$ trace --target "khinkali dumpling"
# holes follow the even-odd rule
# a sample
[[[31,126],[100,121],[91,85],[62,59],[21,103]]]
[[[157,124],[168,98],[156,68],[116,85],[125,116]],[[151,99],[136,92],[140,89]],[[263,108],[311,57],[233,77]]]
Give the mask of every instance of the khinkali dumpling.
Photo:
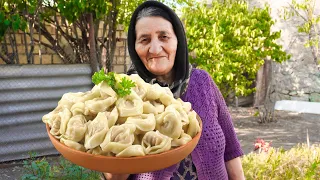
[[[62,134],[60,133],[61,121],[61,117],[58,115],[53,117],[51,126],[50,133],[51,134],[57,138],[59,139],[61,137],[58,137]]]
[[[150,101],[144,101],[143,104],[143,112],[144,114],[148,114],[153,113],[154,114],[158,114],[157,111],[156,107],[151,104]]]
[[[53,122],[53,120],[58,117],[56,116],[59,116],[58,111],[53,111],[49,112],[48,114],[46,114],[42,117],[42,121],[47,124],[48,124],[51,129]]]
[[[106,81],[104,81],[98,85],[100,85],[100,91],[101,97],[106,98],[111,96],[112,97],[117,97],[117,95],[115,91],[108,85]]]
[[[151,101],[151,103],[156,109],[158,114],[163,113],[165,109],[165,106],[162,104],[156,101]]]
[[[145,97],[148,90],[149,86],[151,86],[150,84],[146,83],[145,82],[138,74],[134,74],[130,75],[130,77],[133,82],[135,82],[136,86],[132,89],[138,94],[136,95],[139,95],[141,99],[145,99],[143,98]]]
[[[137,129],[136,133],[140,134],[142,132],[146,132],[155,130],[156,122],[154,114],[143,114],[139,116],[129,117],[128,117],[125,123],[131,123],[136,125]]]
[[[191,136],[187,134],[182,131],[181,135],[178,139],[174,139],[172,140],[171,145],[173,147],[181,146],[187,143],[192,140],[192,137]]]
[[[121,124],[123,125],[114,126],[110,128],[103,142],[100,146],[103,151],[106,152],[111,152],[117,154],[124,150],[126,148],[132,145],[134,141],[134,133],[136,129],[136,126],[133,124]]]
[[[61,133],[62,135],[66,133],[65,132],[67,127],[67,125],[72,115],[70,111],[68,110],[70,109],[64,108],[63,108],[62,112],[59,112],[59,115],[61,119],[60,131],[60,135]]]
[[[189,134],[192,138],[195,137],[196,134],[200,131],[200,127],[199,122],[197,119],[197,113],[195,111],[191,111],[188,115],[189,120],[189,124],[187,132],[187,134]]]
[[[176,101],[171,91],[168,87],[163,87],[163,91],[160,95],[159,98],[160,102],[166,106],[170,105],[171,104],[175,101]]]
[[[117,97],[109,97],[107,98],[97,98],[90,100],[86,101],[85,104],[85,115],[96,114],[99,112],[103,112],[107,110],[108,108],[114,104],[117,99],[115,98]]]
[[[95,148],[87,150],[87,154],[88,153],[95,155],[99,155],[110,156],[115,156],[113,153],[109,152],[105,153],[107,152],[103,152],[100,146],[98,146]]]
[[[118,119],[119,114],[117,109],[115,106],[111,112],[106,112],[106,114],[108,121],[108,126],[110,129],[113,125],[114,126]]]
[[[145,154],[142,146],[140,145],[132,145],[126,148],[122,151],[115,156],[117,157],[130,157],[141,156],[145,156]]]
[[[160,131],[160,133],[161,133],[174,139],[179,137],[181,133],[182,127],[181,117],[179,113],[176,109],[172,108],[168,108],[170,109],[166,109],[163,113],[156,116],[156,129]]]
[[[170,109],[172,110],[173,109],[177,111],[178,112],[179,112],[182,123],[182,126],[190,123],[189,122],[189,121],[187,113],[185,112],[181,105],[180,103],[180,105],[176,104],[172,104],[166,107],[166,111]]]
[[[100,88],[100,86],[99,85],[95,85],[91,90],[92,91],[87,91],[84,96],[85,98],[86,99],[82,99],[85,101],[91,99],[98,98],[96,97],[101,97]]]
[[[103,141],[105,137],[107,132],[109,129],[107,117],[105,112],[99,112],[95,119],[92,121],[87,122],[87,131],[85,135],[85,141],[84,145],[86,149],[91,149],[96,147],[100,145]]]
[[[161,94],[164,93],[165,93],[165,91],[160,85],[156,83],[157,84],[150,85],[146,94],[146,97],[144,97],[148,100],[155,100],[159,99]]]
[[[83,145],[77,142],[63,138],[62,139],[61,137],[60,142],[73,149],[74,149],[85,152],[86,149],[85,148]]]
[[[143,102],[141,98],[132,90],[131,89],[131,94],[117,100],[116,105],[118,109],[120,118],[121,117],[125,117],[141,115],[143,112]]]
[[[79,102],[84,102],[88,100],[94,99],[95,98],[100,97],[100,93],[99,88],[98,86],[94,86],[92,90],[90,91],[85,92],[69,93],[65,93],[62,97],[60,101],[58,102],[58,106],[65,107],[69,109],[76,103]]]
[[[88,100],[92,100],[92,99],[101,97],[100,91],[100,87],[97,85],[95,85],[90,91],[84,92],[84,93],[79,99],[78,98],[76,102],[84,102]]]
[[[69,121],[67,125],[67,129],[65,134],[64,137],[69,140],[73,140],[73,141],[77,142],[81,141],[84,137],[87,130],[86,121],[85,117],[82,115],[75,115],[77,116],[73,116]]]
[[[71,111],[73,115],[82,114],[84,114],[85,108],[85,104],[82,102],[78,102],[76,103],[71,107],[70,111]]]
[[[182,101],[179,97],[177,100],[177,102],[179,102],[182,106],[182,107],[186,113],[190,112],[192,110],[192,106],[190,102],[186,102]]]
[[[146,133],[142,139],[142,146],[144,150],[145,154],[156,154],[170,150],[172,138],[169,137],[160,133],[159,131],[150,131]]]
[[[144,101],[143,104],[143,112],[144,114],[148,114],[152,113],[156,115],[156,114],[160,114],[160,113],[164,112],[165,108],[166,107],[162,104],[155,101]]]
[[[73,106],[72,105],[79,101],[81,98],[85,93],[81,92],[74,93],[70,92],[71,93],[65,93],[62,97],[60,101],[58,102],[58,106],[63,107],[65,107],[69,109]]]

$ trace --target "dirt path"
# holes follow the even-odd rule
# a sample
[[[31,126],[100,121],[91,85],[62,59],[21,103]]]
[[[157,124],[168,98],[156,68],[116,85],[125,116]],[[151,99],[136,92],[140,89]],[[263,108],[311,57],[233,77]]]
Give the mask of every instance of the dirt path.
[[[320,143],[320,115],[312,114],[303,114],[281,111],[277,111],[275,114],[275,119],[278,121],[265,124],[258,123],[258,118],[254,116],[256,110],[252,108],[230,108],[230,112],[233,118],[235,128],[242,147],[245,153],[253,152],[253,147],[254,142],[257,138],[261,138],[268,142],[272,140],[272,147],[283,147],[284,149],[288,149],[300,143],[307,143],[307,132],[308,130],[310,144]]]

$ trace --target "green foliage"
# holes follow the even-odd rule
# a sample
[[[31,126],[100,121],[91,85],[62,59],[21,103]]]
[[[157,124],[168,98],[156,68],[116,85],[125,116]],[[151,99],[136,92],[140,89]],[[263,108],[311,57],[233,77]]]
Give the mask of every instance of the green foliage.
[[[119,6],[119,10],[120,10],[118,14],[117,20],[119,24],[123,24],[125,27],[125,29],[127,29],[130,21],[131,16],[133,12],[138,6],[140,4],[144,2],[144,0],[137,0],[133,1],[127,0],[120,0]]]
[[[86,13],[92,13],[94,14],[96,19],[100,19],[110,11],[112,3],[104,0],[74,0],[70,1],[66,0],[55,0],[55,5],[57,8],[59,13],[68,20],[68,21],[73,22],[78,19],[82,15]]]
[[[106,16],[109,12],[113,11],[117,12],[117,19],[116,17],[117,23],[115,24],[120,24],[124,25],[127,30],[127,26],[128,27],[132,13],[138,6],[146,0],[134,0],[136,1],[128,0],[121,0],[113,1],[117,3],[115,7],[112,6],[112,0],[107,1],[103,0],[75,0],[71,1],[63,0],[55,0],[58,9],[62,16],[66,17],[70,22],[73,22],[80,17],[80,15],[90,12],[95,14],[96,19],[102,19],[105,14]],[[177,2],[166,0],[159,0],[171,7],[175,7],[176,4],[183,5],[190,4],[191,0],[178,0]]]
[[[29,6],[35,6],[34,1],[24,1],[12,0],[9,0],[5,1],[1,1],[0,4],[0,42],[4,36],[4,35],[8,29],[12,29],[14,31],[22,30],[23,31],[26,29],[27,25],[26,21],[23,17],[22,14],[23,5],[27,4],[27,3],[31,5]],[[12,5],[19,2],[19,6],[14,6]]]
[[[196,63],[199,67],[207,71],[212,77],[222,92],[225,97],[231,92],[235,92],[237,96],[242,95],[249,95],[256,89],[251,85],[255,79],[257,71],[264,63],[264,59],[269,58],[277,62],[281,62],[289,58],[289,57],[275,41],[280,37],[281,31],[271,32],[271,27],[274,23],[269,14],[270,9],[267,5],[264,9],[255,8],[249,11],[247,3],[239,1],[232,1],[222,4],[215,1],[209,6],[202,4],[196,4],[183,9],[183,18],[185,22],[189,51],[195,54],[191,59],[191,63]]]
[[[129,25],[131,16],[133,12],[138,6],[139,5],[145,1],[146,0],[137,0],[133,1],[129,0],[120,0],[119,7],[119,12],[117,20],[118,24],[124,24],[126,31]],[[177,4],[179,6],[187,6],[192,4],[192,0],[178,0],[174,1],[170,0],[158,0],[161,2],[165,4],[175,10],[177,8]]]
[[[30,159],[23,162],[24,164],[24,168],[25,174],[20,178],[23,180],[38,180],[42,179],[63,180],[75,179],[80,180],[96,180],[100,179],[100,173],[86,169],[80,166],[75,165],[61,157],[59,161],[55,164],[51,164],[44,158],[39,159],[35,158],[35,153],[30,153]]]
[[[269,180],[279,180],[288,179],[303,180],[320,179],[320,149],[319,145],[315,145],[308,147],[305,145],[299,145],[287,151],[281,149],[277,149],[271,148],[268,152],[256,153],[252,153],[245,155],[242,159],[242,163],[246,179],[251,180],[260,179]]]

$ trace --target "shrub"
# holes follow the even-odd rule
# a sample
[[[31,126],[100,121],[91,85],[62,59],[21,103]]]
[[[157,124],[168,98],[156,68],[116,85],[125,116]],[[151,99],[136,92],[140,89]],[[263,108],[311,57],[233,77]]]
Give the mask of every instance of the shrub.
[[[277,180],[288,180],[293,179],[298,180],[302,180],[320,179],[320,145],[314,145],[310,147],[305,145],[299,145],[287,151],[280,149],[270,148],[268,152],[255,153],[251,153],[246,155],[242,158],[243,167],[246,179],[249,180],[270,180],[268,179]]]

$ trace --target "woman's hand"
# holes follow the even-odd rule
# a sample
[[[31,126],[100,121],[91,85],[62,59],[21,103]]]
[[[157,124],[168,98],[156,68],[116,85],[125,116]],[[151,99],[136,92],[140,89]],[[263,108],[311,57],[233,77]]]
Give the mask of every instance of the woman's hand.
[[[127,180],[127,178],[128,178],[130,174],[115,174],[107,173],[103,173],[106,179],[109,180]]]
[[[244,174],[242,167],[241,161],[240,157],[238,157],[236,158],[231,160],[227,162],[226,163],[226,167],[229,179],[232,180],[243,180],[245,179]]]

